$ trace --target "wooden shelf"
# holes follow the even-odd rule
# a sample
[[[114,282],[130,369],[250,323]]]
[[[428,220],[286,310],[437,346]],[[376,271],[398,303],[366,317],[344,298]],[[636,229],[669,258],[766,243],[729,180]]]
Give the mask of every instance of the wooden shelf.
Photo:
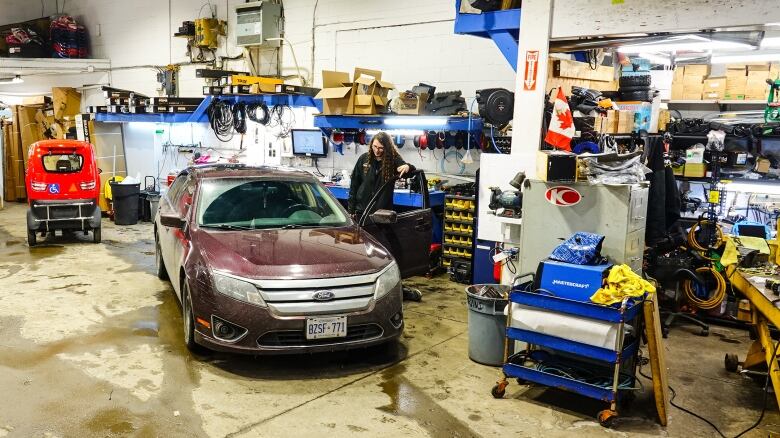
[[[766,104],[766,100],[664,100],[665,103],[670,104],[683,104],[706,105],[761,105]]]

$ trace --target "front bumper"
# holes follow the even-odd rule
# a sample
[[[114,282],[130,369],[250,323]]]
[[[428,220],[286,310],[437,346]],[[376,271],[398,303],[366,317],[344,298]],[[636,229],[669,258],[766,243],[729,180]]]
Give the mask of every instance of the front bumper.
[[[73,200],[32,200],[27,215],[27,226],[29,230],[40,231],[67,229],[89,230],[101,227],[101,211],[95,199],[75,199]]]
[[[402,311],[402,294],[400,285],[378,300],[373,300],[366,310],[349,313],[309,315],[313,317],[347,316],[347,336],[343,338],[332,338],[309,340],[305,338],[306,316],[279,316],[274,314],[267,308],[262,308],[224,297],[219,297],[216,303],[206,303],[193,296],[193,311],[196,317],[212,322],[212,315],[244,329],[248,332],[236,342],[228,342],[216,339],[211,330],[198,323],[195,324],[195,342],[212,350],[246,354],[287,354],[324,352],[368,347],[399,338],[405,326],[402,319],[397,326],[390,321],[392,317]]]

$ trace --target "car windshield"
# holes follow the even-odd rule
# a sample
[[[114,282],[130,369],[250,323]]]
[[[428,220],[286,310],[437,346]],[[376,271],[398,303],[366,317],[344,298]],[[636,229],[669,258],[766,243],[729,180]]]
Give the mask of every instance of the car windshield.
[[[242,178],[219,178],[202,180],[198,204],[198,222],[199,226],[229,229],[253,229],[343,226],[348,224],[347,216],[329,192],[317,183],[304,181],[289,181]]]

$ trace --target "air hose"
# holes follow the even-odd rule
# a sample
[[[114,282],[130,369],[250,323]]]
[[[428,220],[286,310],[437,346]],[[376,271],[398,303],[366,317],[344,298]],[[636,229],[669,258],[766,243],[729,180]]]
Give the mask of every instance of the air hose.
[[[696,232],[701,229],[702,225],[710,224],[710,220],[700,220],[695,225],[690,228],[688,235],[688,243],[691,248],[695,250],[704,252],[709,251],[707,247],[700,244],[696,237]],[[724,239],[723,231],[720,226],[716,224],[717,242],[716,240],[715,248],[720,247]]]
[[[702,274],[709,273],[715,280],[717,284],[716,288],[708,292],[708,298],[704,299],[698,297],[695,292],[692,280],[686,279],[683,284],[683,289],[689,301],[695,306],[700,309],[707,310],[719,307],[724,299],[726,294],[726,282],[722,275],[715,269],[711,267],[700,267],[696,269],[696,274]]]

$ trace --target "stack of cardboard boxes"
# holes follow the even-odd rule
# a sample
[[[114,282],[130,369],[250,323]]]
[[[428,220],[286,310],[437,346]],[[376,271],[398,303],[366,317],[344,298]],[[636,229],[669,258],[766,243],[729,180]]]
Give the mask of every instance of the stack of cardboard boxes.
[[[704,85],[704,81],[709,73],[709,65],[687,65],[679,67],[674,70],[674,76],[672,86],[672,100],[701,100],[705,90]]]
[[[776,79],[780,73],[780,66],[776,64],[726,64],[725,76],[717,77],[709,77],[709,65],[691,65],[681,66],[675,69],[672,85],[671,100],[766,100],[769,88],[766,82],[767,79]]]
[[[335,71],[323,71],[323,89],[314,97],[323,101],[322,115],[368,115],[386,113],[388,91],[394,88],[393,84],[381,80],[382,76],[382,71],[360,68],[355,68],[351,81],[348,73]]]

